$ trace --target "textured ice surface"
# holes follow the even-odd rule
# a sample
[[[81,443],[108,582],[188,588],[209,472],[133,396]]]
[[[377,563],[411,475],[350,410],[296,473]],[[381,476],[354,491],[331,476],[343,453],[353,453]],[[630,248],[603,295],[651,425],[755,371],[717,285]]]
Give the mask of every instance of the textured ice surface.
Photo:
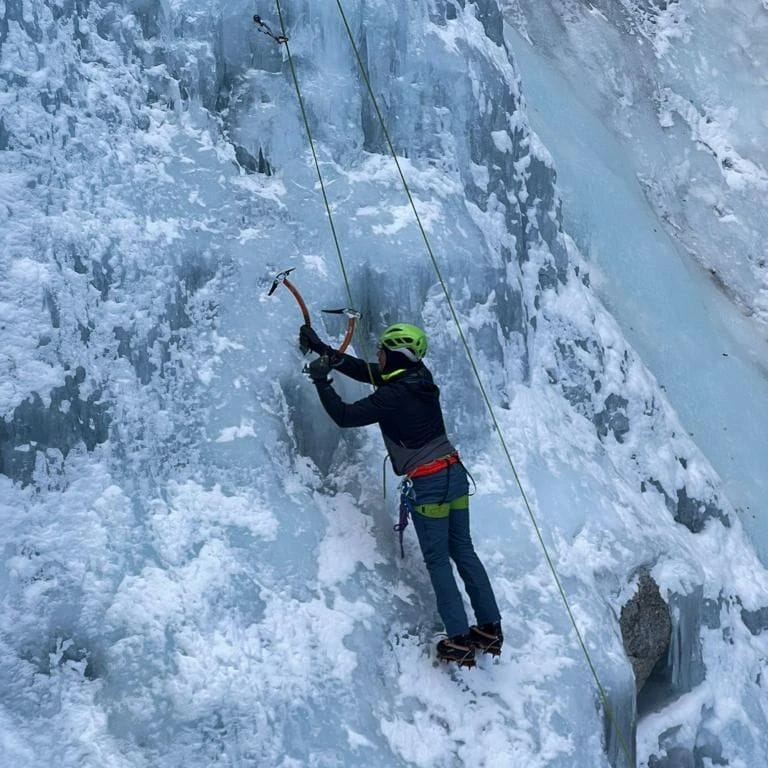
[[[764,138],[768,123],[765,94],[768,53],[768,10],[762,0],[665,2],[642,0],[596,0],[592,2],[566,2],[503,0],[508,21],[539,48],[558,62],[582,104],[591,108],[623,143],[626,167],[634,169],[638,181],[668,234],[705,268],[712,281],[744,311],[762,323],[763,337],[768,319],[768,258],[764,203],[768,186],[768,152]]]
[[[6,763],[21,766],[483,765],[569,768],[626,764],[488,419],[392,164],[388,158],[333,3],[282,2],[355,303],[366,316],[354,349],[371,354],[376,329],[398,317],[422,323],[430,334],[429,362],[442,388],[448,425],[479,485],[472,503],[475,539],[499,595],[509,648],[498,665],[484,659],[476,672],[450,672],[431,663],[435,606],[413,536],[400,562],[392,529],[392,500],[381,496],[381,444],[374,428],[341,434],[324,416],[294,346],[300,317],[287,290],[265,297],[275,271],[291,266],[325,337],[340,340],[342,324],[316,310],[347,303],[283,51],[251,27],[251,3],[3,3],[0,24],[1,353],[4,474],[0,475],[1,600],[0,745]],[[718,745],[733,764],[759,765],[766,752],[763,680],[766,635],[757,630],[768,582],[715,472],[682,427],[661,390],[589,287],[586,264],[562,229],[552,158],[530,129],[496,3],[348,2],[351,26],[365,55],[402,163],[524,485],[625,740],[633,741],[634,682],[616,619],[645,566],[676,606],[679,643],[670,662],[678,697],[644,722],[637,756]],[[716,629],[695,619],[706,600],[721,607]],[[347,398],[363,395],[364,386],[337,382]],[[36,424],[46,440],[23,433]]]
[[[578,91],[537,49],[515,35],[514,52],[526,77],[528,100],[535,124],[556,157],[568,228],[588,255],[597,275],[594,283],[672,401],[686,429],[702,446],[724,481],[732,502],[736,505],[765,563],[768,558],[768,531],[764,512],[768,483],[768,345],[758,324],[744,319],[738,311],[696,267],[665,232],[656,214],[647,206],[630,162],[622,166],[627,151],[620,137],[607,128],[599,110],[589,107],[597,85],[586,81]],[[566,113],[580,131],[561,132],[557,120]]]

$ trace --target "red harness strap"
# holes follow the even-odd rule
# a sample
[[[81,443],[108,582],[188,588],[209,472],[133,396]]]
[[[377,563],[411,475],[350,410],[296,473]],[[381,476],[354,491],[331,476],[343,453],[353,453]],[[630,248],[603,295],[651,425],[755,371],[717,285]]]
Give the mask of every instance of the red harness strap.
[[[431,462],[419,466],[405,474],[411,479],[427,476],[438,473],[449,466],[460,462],[458,453],[456,452],[447,456],[439,458]]]

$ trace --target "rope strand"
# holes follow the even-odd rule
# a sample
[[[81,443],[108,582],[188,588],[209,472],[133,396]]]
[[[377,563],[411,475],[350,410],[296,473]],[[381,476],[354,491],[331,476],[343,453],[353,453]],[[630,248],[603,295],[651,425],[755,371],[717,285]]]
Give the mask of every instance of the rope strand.
[[[338,260],[348,299],[349,307],[355,307],[349,280],[330,205],[313,138],[292,55],[283,16],[280,0],[276,0],[276,6],[282,34],[281,41],[285,46],[290,70],[302,118],[307,135],[315,170],[317,175]],[[367,345],[362,332],[359,337],[371,385],[373,386],[374,378],[368,358]]]

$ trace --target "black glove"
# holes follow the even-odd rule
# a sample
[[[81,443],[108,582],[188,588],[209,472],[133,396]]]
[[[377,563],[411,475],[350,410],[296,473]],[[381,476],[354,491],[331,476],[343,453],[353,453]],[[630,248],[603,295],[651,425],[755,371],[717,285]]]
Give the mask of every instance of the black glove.
[[[328,354],[323,354],[305,367],[305,372],[307,372],[313,382],[317,383],[325,381],[328,381],[327,377],[332,367]]]
[[[331,350],[329,346],[323,342],[315,331],[310,325],[305,324],[301,326],[299,336],[299,346],[303,353],[310,350],[318,354],[324,354]]]

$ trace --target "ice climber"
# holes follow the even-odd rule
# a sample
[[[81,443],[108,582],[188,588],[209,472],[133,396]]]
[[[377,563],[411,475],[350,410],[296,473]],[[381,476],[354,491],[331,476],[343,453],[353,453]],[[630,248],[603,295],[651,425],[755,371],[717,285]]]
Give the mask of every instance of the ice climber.
[[[447,435],[439,400],[439,389],[422,360],[427,350],[427,338],[423,330],[410,324],[398,323],[387,328],[381,335],[376,364],[337,352],[322,341],[309,324],[300,328],[300,344],[319,355],[307,368],[325,410],[339,427],[358,427],[378,423],[395,473],[405,477],[403,490],[409,501],[413,522],[447,636],[437,644],[438,659],[473,666],[476,649],[498,655],[503,642],[499,610],[485,569],[474,549],[470,535],[467,473]],[[333,370],[359,381],[374,384],[375,393],[353,403],[344,402],[335,391],[327,375]],[[453,575],[451,560],[455,563],[472,605],[477,624],[469,627],[462,598]]]

